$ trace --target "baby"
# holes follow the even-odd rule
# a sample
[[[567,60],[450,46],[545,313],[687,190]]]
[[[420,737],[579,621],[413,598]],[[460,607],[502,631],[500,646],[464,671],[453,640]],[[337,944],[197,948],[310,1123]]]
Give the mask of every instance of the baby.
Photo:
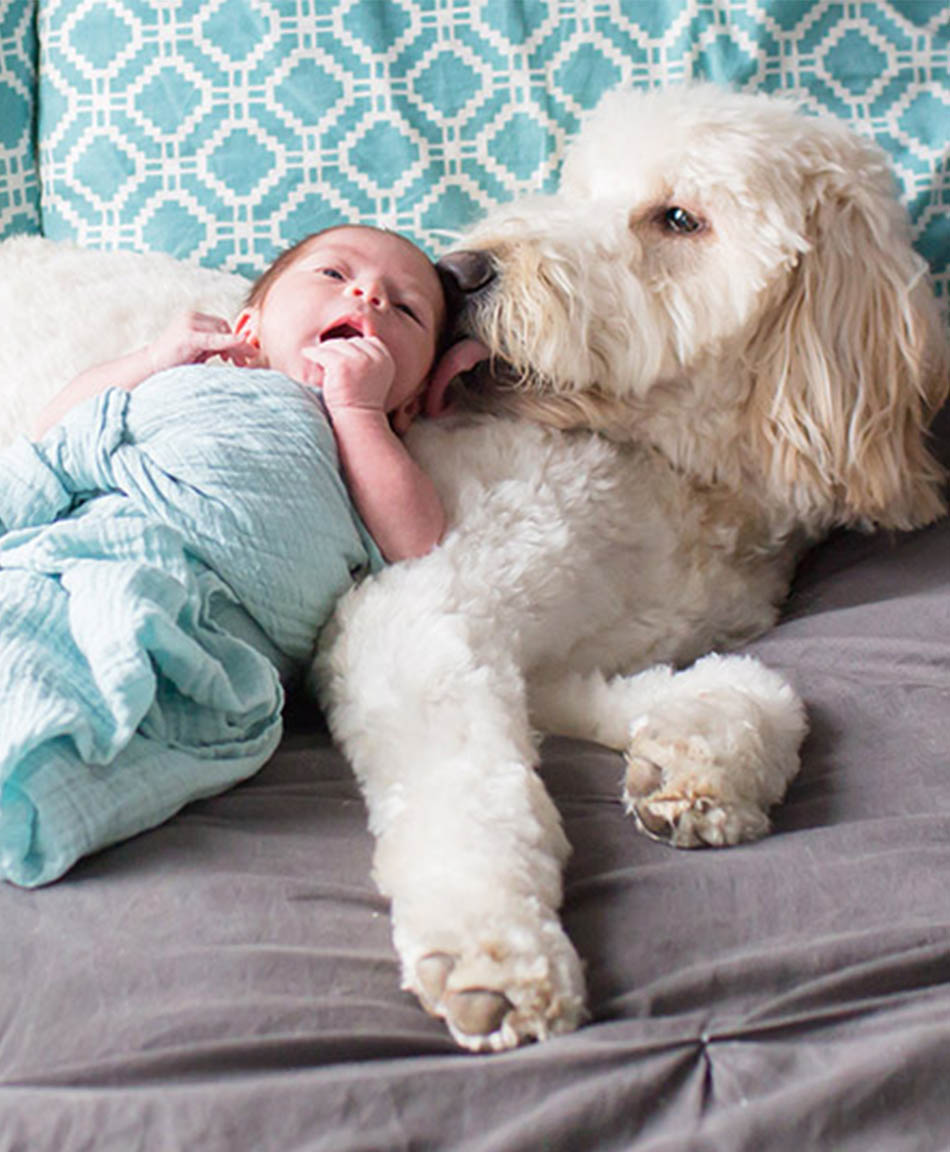
[[[0,878],[30,887],[57,879],[82,856],[162,822],[190,801],[223,790],[258,771],[281,739],[284,687],[304,671],[337,601],[387,560],[421,557],[440,540],[444,513],[431,479],[412,461],[400,438],[424,401],[446,308],[436,268],[410,242],[392,233],[348,225],[309,237],[280,257],[255,285],[234,325],[207,314],[180,318],[145,348],[82,373],[40,415],[33,440],[20,439],[0,455]]]
[[[37,439],[77,404],[114,386],[130,390],[161,370],[204,362],[217,354],[234,365],[274,369],[302,384],[319,389],[332,423],[344,473],[355,506],[386,560],[395,561],[425,554],[441,539],[445,516],[432,482],[407,453],[400,439],[420,409],[446,315],[440,279],[429,259],[404,236],[365,226],[341,226],[313,234],[283,253],[255,283],[233,328],[222,318],[194,313],[177,318],[151,345],[84,372],[65,387],[41,413],[32,432]]]

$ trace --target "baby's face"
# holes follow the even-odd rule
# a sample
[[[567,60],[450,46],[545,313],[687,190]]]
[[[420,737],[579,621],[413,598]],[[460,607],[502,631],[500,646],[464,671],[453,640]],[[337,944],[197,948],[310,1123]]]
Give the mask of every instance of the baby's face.
[[[257,337],[268,366],[302,382],[308,365],[302,350],[328,340],[375,335],[386,347],[395,362],[395,381],[386,405],[391,412],[421,390],[431,369],[444,313],[443,293],[435,268],[422,252],[402,237],[361,227],[342,227],[315,238],[272,285],[254,318]]]

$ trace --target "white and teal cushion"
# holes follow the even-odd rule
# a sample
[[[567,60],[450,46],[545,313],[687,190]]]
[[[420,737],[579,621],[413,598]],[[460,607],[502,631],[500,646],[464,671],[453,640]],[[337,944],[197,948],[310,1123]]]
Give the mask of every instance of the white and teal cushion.
[[[946,287],[950,258],[950,179],[946,151],[950,130],[950,7],[945,0],[880,0],[876,3],[784,0],[615,0],[609,3],[532,0],[261,0],[39,0],[40,69],[40,151],[44,232],[90,246],[156,249],[245,273],[255,273],[282,247],[310,230],[340,220],[378,222],[406,232],[430,251],[441,249],[481,210],[524,191],[552,188],[566,139],[605,88],[621,83],[653,86],[701,75],[745,88],[792,93],[813,111],[832,111],[879,140],[894,160],[922,248]]]
[[[36,68],[35,0],[0,0],[0,238],[20,232],[39,232],[39,185],[36,166],[34,128],[35,124]]]

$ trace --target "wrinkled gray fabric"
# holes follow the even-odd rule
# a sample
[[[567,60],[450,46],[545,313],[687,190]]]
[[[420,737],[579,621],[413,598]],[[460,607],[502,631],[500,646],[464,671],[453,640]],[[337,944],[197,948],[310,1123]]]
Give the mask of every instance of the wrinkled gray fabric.
[[[751,649],[792,676],[808,702],[812,723],[802,768],[768,840],[728,851],[680,853],[637,836],[617,801],[622,765],[618,755],[567,739],[546,742],[543,772],[575,848],[567,876],[565,922],[587,966],[593,1020],[577,1034],[511,1053],[477,1057],[458,1053],[441,1027],[400,990],[384,904],[370,882],[371,844],[354,778],[322,732],[297,725],[272,763],[247,785],[191,807],[168,825],[83,863],[61,883],[39,893],[0,887],[0,1151],[197,1149],[227,1152],[452,1148],[472,1152],[557,1150],[914,1152],[950,1148],[950,523],[908,538],[838,536],[805,561],[784,623]]]

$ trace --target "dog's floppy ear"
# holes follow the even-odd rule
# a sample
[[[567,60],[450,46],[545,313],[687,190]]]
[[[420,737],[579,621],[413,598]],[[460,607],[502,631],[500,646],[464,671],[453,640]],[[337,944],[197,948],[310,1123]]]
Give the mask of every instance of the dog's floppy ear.
[[[942,469],[927,448],[927,425],[947,396],[950,373],[945,329],[927,280],[925,262],[910,248],[904,216],[877,171],[872,182],[829,164],[814,186],[807,226],[808,248],[793,271],[785,299],[753,342],[751,363],[757,375],[752,402],[752,434],[761,436],[773,483],[790,495],[801,513],[829,524],[855,524],[903,529],[926,524],[943,512]]]

